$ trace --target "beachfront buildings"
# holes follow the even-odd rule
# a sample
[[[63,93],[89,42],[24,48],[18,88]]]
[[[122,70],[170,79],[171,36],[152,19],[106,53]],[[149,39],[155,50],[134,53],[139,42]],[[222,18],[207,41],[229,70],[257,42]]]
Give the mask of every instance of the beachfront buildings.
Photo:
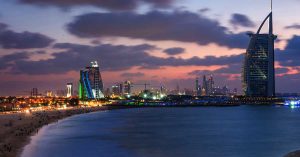
[[[73,96],[73,83],[67,83],[66,88],[67,86],[67,92],[66,97],[69,98]]]
[[[91,66],[89,66],[84,69],[80,71],[79,92],[79,99],[97,99],[104,98],[103,89],[103,84],[100,72],[98,63],[95,61],[93,62],[91,62]]]
[[[246,52],[243,70],[243,89],[246,96],[270,97],[275,96],[275,89],[274,54],[274,41],[276,37],[273,33],[272,10],[271,13],[266,17],[256,33],[247,33],[250,37],[250,42],[248,48]],[[268,33],[262,34],[260,33],[262,28],[267,20],[269,20],[269,29]]]

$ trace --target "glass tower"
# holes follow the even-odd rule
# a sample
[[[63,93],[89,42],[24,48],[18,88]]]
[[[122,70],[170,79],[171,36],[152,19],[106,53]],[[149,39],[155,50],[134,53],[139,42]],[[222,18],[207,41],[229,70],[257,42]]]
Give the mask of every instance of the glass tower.
[[[103,92],[103,84],[99,68],[98,64],[95,60],[95,62],[91,62],[91,66],[87,67],[83,70],[80,71],[79,91],[79,98],[82,99],[97,99],[102,98],[104,97]]]

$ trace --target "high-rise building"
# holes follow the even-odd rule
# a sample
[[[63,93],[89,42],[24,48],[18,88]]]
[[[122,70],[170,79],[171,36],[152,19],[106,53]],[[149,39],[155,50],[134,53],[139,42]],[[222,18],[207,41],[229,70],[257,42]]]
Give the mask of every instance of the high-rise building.
[[[65,95],[69,98],[73,96],[73,83],[67,83],[66,88],[67,86],[67,95]]]
[[[207,82],[207,93],[208,95],[212,95],[213,94],[214,84],[214,80],[212,75],[211,75]]]
[[[115,96],[121,96],[122,94],[122,86],[119,86],[122,84],[115,84],[117,85],[113,85],[112,88],[112,94]]]
[[[124,87],[122,83],[121,83],[117,86],[119,86],[119,90],[121,97],[124,93]]]
[[[126,96],[130,96],[131,94],[131,86],[132,86],[130,81],[125,81],[124,84],[124,95]]]
[[[91,62],[91,66],[86,67],[85,69],[80,71],[79,91],[79,98],[82,99],[95,99],[104,98],[103,89],[103,84],[99,68],[97,61],[93,61],[95,62]]]
[[[203,96],[207,96],[208,94],[208,88],[206,76],[204,74],[202,84],[202,88],[201,95]]]
[[[247,33],[250,37],[250,43],[246,52],[243,70],[243,89],[246,96],[259,96],[268,97],[275,96],[275,89],[274,54],[274,41],[276,37],[273,33],[272,10],[269,15],[266,17],[256,33]],[[267,20],[269,20],[269,32],[264,34],[260,33],[262,28]]]
[[[38,89],[37,88],[33,88],[31,92],[31,97],[38,97]]]
[[[104,93],[105,97],[109,97],[111,95],[110,88],[107,88]]]
[[[195,95],[198,96],[200,95],[200,92],[201,88],[200,90],[199,80],[200,79],[196,78],[195,85],[195,93],[196,91]]]

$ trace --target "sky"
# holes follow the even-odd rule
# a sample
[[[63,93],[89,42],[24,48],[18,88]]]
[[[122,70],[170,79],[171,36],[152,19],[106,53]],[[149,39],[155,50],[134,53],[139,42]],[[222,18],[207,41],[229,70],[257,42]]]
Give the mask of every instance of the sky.
[[[249,42],[248,32],[256,32],[260,24],[270,11],[270,0],[264,0],[128,0],[0,0],[0,96],[17,95],[25,95],[33,88],[38,88],[42,95],[48,90],[53,91],[65,89],[67,83],[72,81],[75,86],[79,79],[79,70],[90,64],[94,60],[99,62],[101,73],[105,88],[109,88],[113,84],[127,80],[137,83],[150,83],[153,87],[163,85],[170,89],[175,88],[178,84],[181,89],[187,88],[194,89],[194,83],[197,76],[201,81],[203,75],[213,75],[217,86],[227,86],[232,89],[237,88],[241,93],[242,85],[241,74],[244,55]],[[274,0],[273,5],[274,33],[279,36],[275,43],[276,76],[276,93],[299,93],[300,75],[300,22],[298,17],[300,0]],[[263,31],[267,31],[266,25]]]

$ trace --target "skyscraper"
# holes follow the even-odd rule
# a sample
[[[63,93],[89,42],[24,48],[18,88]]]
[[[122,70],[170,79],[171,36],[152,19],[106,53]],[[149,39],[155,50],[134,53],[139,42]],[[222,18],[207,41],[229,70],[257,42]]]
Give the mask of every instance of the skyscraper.
[[[68,98],[73,96],[73,83],[67,83],[67,95],[66,95]]]
[[[82,99],[97,99],[102,98],[104,97],[103,92],[103,84],[99,68],[97,61],[93,61],[95,62],[91,62],[91,66],[87,67],[83,70],[80,71],[79,91],[79,98]]]
[[[117,83],[117,84],[112,86],[112,94],[115,96],[121,96],[122,94],[122,87],[120,85],[122,84]]]
[[[199,79],[197,77],[195,83],[195,88],[196,96],[199,96],[200,94],[199,81]]]
[[[201,95],[203,96],[207,96],[208,94],[208,87],[207,82],[205,74],[203,77],[202,86],[202,91]]]
[[[214,87],[214,80],[212,74],[208,80],[206,86],[207,84],[207,93],[208,95],[212,95]]]
[[[124,84],[124,95],[126,96],[130,96],[131,94],[131,82],[129,81],[125,81]]]
[[[250,37],[250,43],[247,50],[245,57],[243,72],[243,89],[246,96],[257,96],[270,97],[275,96],[275,87],[274,54],[274,41],[277,37],[273,33],[272,10],[260,26],[257,33],[247,33]],[[259,33],[267,20],[269,20],[269,32],[264,34]]]
[[[38,89],[37,88],[33,88],[31,92],[31,97],[38,97]]]

